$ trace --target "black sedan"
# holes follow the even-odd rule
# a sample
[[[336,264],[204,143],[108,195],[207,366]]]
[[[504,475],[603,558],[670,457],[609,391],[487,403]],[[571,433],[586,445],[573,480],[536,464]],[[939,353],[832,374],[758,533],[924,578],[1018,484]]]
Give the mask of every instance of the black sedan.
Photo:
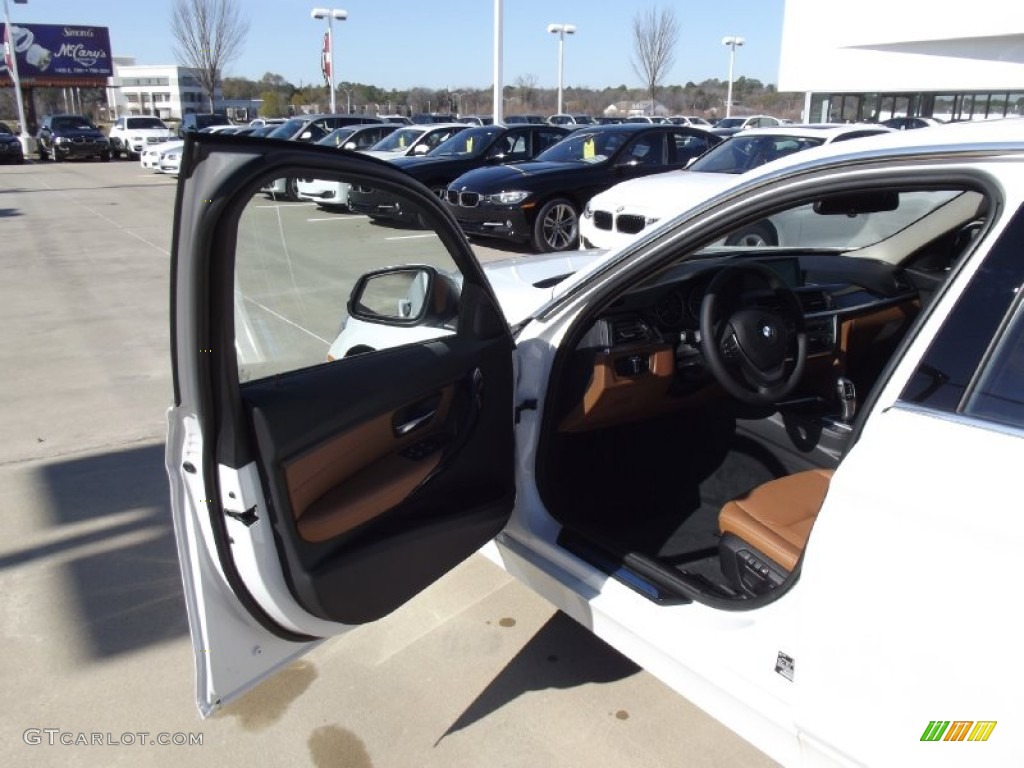
[[[647,124],[621,124],[589,127],[578,130],[530,162],[473,170],[454,180],[445,193],[445,202],[466,234],[498,238],[530,244],[539,252],[562,251],[576,247],[579,234],[579,215],[590,198],[620,181],[684,167],[691,160],[722,139],[702,129],[686,126]]]
[[[555,145],[571,132],[567,127],[546,125],[490,125],[468,128],[452,136],[424,155],[414,155],[395,158],[390,162],[435,191],[439,196],[443,196],[449,183],[466,172],[478,168],[531,160]],[[417,221],[417,212],[402,207],[394,195],[366,186],[354,185],[349,192],[349,207],[353,212],[365,214],[375,219],[401,220],[410,223]]]
[[[7,163],[22,163],[24,160],[23,148],[17,135],[15,135],[5,123],[0,122],[0,162]]]

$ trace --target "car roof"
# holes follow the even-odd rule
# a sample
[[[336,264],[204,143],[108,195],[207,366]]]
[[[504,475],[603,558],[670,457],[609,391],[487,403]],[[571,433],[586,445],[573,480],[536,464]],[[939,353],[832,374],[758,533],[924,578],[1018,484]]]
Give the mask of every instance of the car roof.
[[[730,136],[729,139],[762,136],[771,136],[801,138],[824,138],[828,140],[848,133],[869,130],[877,131],[878,134],[893,132],[890,128],[874,123],[852,123],[850,124],[801,124],[751,128]]]
[[[745,174],[744,179],[755,179],[784,172],[799,166],[809,171],[818,166],[830,165],[845,158],[870,160],[879,156],[896,157],[938,152],[963,152],[994,151],[1024,152],[1024,118],[1014,117],[981,121],[935,125],[927,130],[907,131],[893,130],[847,142],[833,142],[782,157]],[[753,129],[742,134],[752,133]]]

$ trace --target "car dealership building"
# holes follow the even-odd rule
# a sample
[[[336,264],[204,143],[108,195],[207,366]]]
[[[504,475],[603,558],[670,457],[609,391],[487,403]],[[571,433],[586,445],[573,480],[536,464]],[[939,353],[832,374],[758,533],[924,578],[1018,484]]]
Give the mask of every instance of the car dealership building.
[[[904,115],[933,117],[946,121],[996,118],[1024,114],[1024,4],[995,0],[975,0],[955,12],[930,0],[860,0],[854,4],[825,3],[820,0],[786,0],[778,82],[778,91],[805,93],[803,116],[804,122],[881,120]]]

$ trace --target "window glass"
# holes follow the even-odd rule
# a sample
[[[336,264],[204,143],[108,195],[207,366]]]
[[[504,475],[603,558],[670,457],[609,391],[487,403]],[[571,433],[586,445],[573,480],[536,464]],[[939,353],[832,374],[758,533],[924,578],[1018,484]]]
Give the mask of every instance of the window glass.
[[[966,412],[971,415],[1024,429],[1024,326],[1022,305],[1018,303],[1014,318],[998,345],[992,358],[985,369],[967,404]]]
[[[399,227],[353,215],[322,212],[307,203],[281,202],[258,192],[248,202],[239,221],[234,278],[235,347],[241,382],[331,362],[343,365],[345,357],[454,333],[452,312],[433,317],[442,302],[431,303],[422,318],[410,311],[424,303],[415,292],[423,288],[420,282],[411,283],[407,275],[364,282],[376,292],[360,295],[360,306],[372,306],[377,316],[360,319],[350,318],[346,307],[360,277],[396,265],[418,264],[433,268],[446,279],[436,284],[461,285],[461,278],[447,249],[433,230],[420,228],[429,221],[416,217],[417,207],[402,193],[376,189],[377,203],[412,213],[413,220]],[[352,181],[319,169],[316,176],[345,183]],[[394,288],[393,295],[382,291],[380,286]]]

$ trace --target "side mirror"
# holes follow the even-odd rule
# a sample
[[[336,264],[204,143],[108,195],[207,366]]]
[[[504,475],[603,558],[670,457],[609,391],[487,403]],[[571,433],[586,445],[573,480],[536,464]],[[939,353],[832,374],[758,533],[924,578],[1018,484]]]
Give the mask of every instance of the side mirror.
[[[422,155],[427,153],[430,148],[422,143],[417,145],[413,149],[413,155]]]
[[[451,280],[432,267],[426,266],[388,268],[365,274],[358,280],[351,293],[347,307],[349,315],[365,321],[394,326],[411,326],[429,323],[438,324],[454,319],[458,310],[458,292]]]
[[[353,141],[349,141],[343,145],[343,149],[350,150],[357,150],[357,143]]]
[[[299,140],[304,141],[309,141],[312,137],[312,131],[304,131],[298,138]]]

